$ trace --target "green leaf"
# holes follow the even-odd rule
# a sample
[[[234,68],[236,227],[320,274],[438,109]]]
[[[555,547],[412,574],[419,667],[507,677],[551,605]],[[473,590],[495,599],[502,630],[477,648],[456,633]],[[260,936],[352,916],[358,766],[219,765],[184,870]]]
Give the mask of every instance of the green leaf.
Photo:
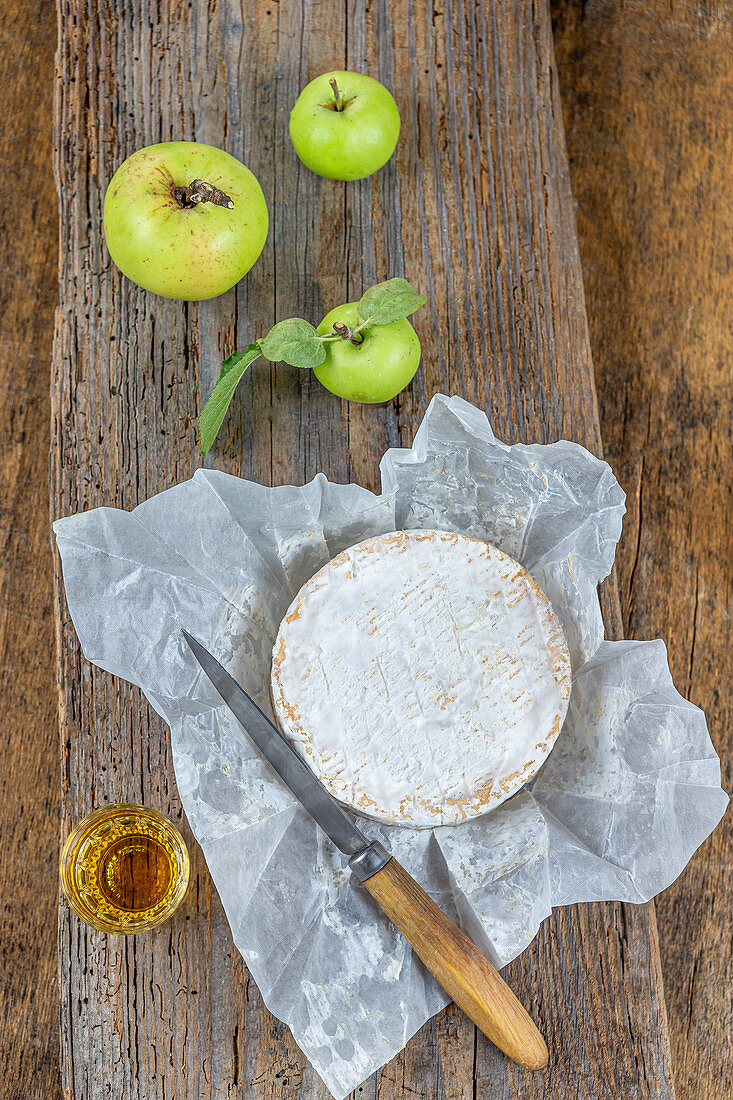
[[[388,324],[397,320],[407,318],[426,303],[426,299],[414,291],[408,282],[402,278],[394,278],[373,286],[365,292],[357,306],[357,312],[360,322],[365,324],[380,325]]]
[[[247,369],[261,354],[259,346],[251,343],[247,348],[228,357],[222,365],[219,378],[200,414],[198,423],[201,455],[206,455],[211,447],[218,433],[238,384]]]
[[[277,323],[259,343],[263,355],[271,362],[283,362],[299,368],[313,368],[322,364],[326,357],[326,349],[315,328],[308,322],[300,318],[290,318]]]

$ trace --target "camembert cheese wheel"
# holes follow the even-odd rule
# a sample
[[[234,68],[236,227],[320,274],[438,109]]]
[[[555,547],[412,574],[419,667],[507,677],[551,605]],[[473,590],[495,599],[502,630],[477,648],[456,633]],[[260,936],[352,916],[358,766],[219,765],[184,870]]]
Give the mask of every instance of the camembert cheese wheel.
[[[335,797],[361,813],[389,824],[422,827],[455,824],[485,813],[513,794],[536,773],[557,739],[567,710],[571,683],[570,658],[561,625],[537,583],[518,562],[489,544],[459,534],[430,530],[398,531],[364,541],[337,555],[303,586],[282,621],[273,651],[271,697],[281,729]]]

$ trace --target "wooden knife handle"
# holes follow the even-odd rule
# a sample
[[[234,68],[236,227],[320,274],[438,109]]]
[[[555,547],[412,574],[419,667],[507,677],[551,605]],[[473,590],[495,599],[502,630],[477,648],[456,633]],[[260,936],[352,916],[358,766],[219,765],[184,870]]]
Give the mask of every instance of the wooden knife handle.
[[[531,1069],[540,1069],[548,1063],[548,1051],[545,1041],[527,1012],[496,970],[474,944],[426,893],[393,856],[382,869],[364,881],[363,885],[396,927],[402,932],[415,952],[445,990],[485,1035],[516,1063]]]

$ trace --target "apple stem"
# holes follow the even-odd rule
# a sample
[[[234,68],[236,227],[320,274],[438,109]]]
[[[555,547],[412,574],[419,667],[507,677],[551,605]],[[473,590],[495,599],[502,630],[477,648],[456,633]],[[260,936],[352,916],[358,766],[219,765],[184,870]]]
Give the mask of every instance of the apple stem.
[[[175,185],[172,189],[173,198],[177,201],[180,207],[185,209],[195,207],[207,202],[230,209],[234,209],[234,203],[228,195],[214,186],[200,179],[195,179],[187,186],[179,187]]]
[[[335,78],[331,78],[329,82],[333,92],[335,103],[335,110],[340,111],[344,110],[345,105],[342,94]]]
[[[350,340],[353,345],[358,346],[363,342],[363,336],[357,331],[340,321],[336,321],[333,325],[333,329],[337,336],[345,340]]]

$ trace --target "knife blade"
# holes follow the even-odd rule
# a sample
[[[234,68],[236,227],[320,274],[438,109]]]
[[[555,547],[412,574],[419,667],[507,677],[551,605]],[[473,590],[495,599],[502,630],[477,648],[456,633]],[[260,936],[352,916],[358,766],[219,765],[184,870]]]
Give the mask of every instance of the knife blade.
[[[320,781],[279,730],[249,695],[211,653],[184,629],[183,635],[202,669],[225,703],[235,716],[251,739],[295,796],[339,849],[350,858],[351,869],[360,877],[368,871],[371,875],[385,865],[390,856],[379,842],[370,842],[338,803],[334,800]]]
[[[439,907],[379,841],[369,841],[258,705],[206,648],[184,629],[183,636],[204,673],[247,733],[299,801],[348,859],[349,867],[442,986],[488,1038],[517,1063],[531,1069],[540,1069],[548,1063],[547,1045],[528,1013],[482,952]]]

